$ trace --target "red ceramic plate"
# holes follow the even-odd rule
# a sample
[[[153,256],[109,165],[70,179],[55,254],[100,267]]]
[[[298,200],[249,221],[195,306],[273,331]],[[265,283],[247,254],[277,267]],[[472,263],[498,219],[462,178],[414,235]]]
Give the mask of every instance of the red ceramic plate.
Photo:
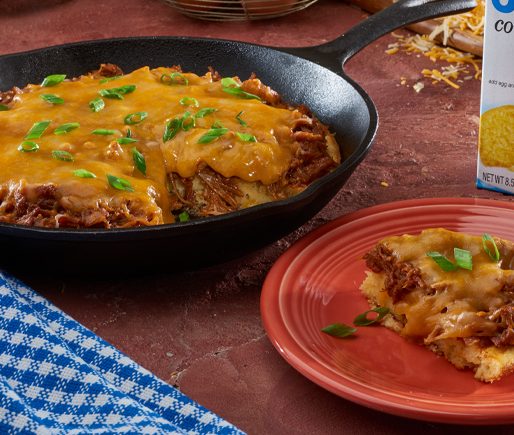
[[[385,236],[419,232],[424,228],[439,227],[479,235],[485,232],[514,241],[514,203],[479,199],[447,198],[403,201],[365,209],[338,219],[309,234],[294,245],[280,257],[265,280],[261,300],[261,310],[264,326],[273,344],[291,366],[320,386],[340,396],[360,404],[385,412],[418,419],[450,423],[481,424],[514,423],[514,374],[494,384],[485,384],[475,380],[471,371],[459,371],[444,359],[421,346],[409,342],[382,326],[360,327],[355,338],[337,339],[320,332],[321,327],[337,322],[351,324],[354,317],[368,309],[368,305],[358,288],[365,276],[365,265],[361,257],[368,249]]]

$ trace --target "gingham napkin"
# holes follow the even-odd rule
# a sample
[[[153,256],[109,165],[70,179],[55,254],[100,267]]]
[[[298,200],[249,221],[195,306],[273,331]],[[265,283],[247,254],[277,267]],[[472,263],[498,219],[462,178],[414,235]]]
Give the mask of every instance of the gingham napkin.
[[[191,400],[177,390],[160,380],[57,308],[48,301],[12,277],[0,272],[0,433],[114,433],[242,434],[236,428]]]

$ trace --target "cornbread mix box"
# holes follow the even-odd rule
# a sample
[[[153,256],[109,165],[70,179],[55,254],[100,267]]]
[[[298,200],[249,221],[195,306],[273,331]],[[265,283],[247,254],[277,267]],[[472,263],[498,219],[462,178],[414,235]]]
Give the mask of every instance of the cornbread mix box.
[[[486,0],[486,12],[482,88],[481,99],[478,166],[477,177],[477,187],[514,194],[514,0]]]

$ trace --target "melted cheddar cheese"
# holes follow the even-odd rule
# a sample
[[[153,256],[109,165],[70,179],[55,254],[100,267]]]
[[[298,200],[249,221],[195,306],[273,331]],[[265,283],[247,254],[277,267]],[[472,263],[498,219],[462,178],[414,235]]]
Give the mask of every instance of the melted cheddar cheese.
[[[300,111],[270,106],[258,99],[246,99],[224,92],[220,81],[213,81],[210,72],[202,77],[187,72],[180,75],[188,80],[171,84],[160,79],[165,75],[170,76],[175,70],[167,68],[150,69],[146,67],[108,81],[89,75],[48,87],[29,85],[16,95],[9,105],[9,110],[0,111],[0,166],[0,186],[15,185],[33,186],[49,184],[57,186],[61,195],[72,209],[94,208],[99,201],[117,204],[121,199],[138,204],[152,211],[156,224],[174,221],[168,205],[167,175],[173,172],[184,178],[193,177],[202,163],[227,178],[236,177],[244,182],[259,182],[266,186],[277,182],[290,166],[296,147],[292,132],[295,122],[304,116]],[[122,99],[103,98],[106,107],[96,113],[88,104],[99,96],[100,90],[118,88],[135,84],[134,92],[122,95]],[[20,152],[19,147],[34,124],[43,121],[51,122],[40,138],[32,139],[40,148],[35,152]],[[187,111],[195,122],[194,128],[182,129],[170,140],[163,140],[166,124],[174,119],[183,117]],[[229,131],[209,143],[199,143],[201,138],[214,126],[221,125]],[[121,191],[108,183],[108,174],[123,179],[131,188]],[[146,174],[137,169],[133,155],[134,147],[145,157]],[[145,111],[148,115],[140,123],[126,125],[126,115]],[[79,127],[64,134],[55,134],[55,129],[65,123],[79,123]],[[64,161],[53,158],[52,152],[58,150],[67,151],[72,155],[73,161]],[[52,94],[64,99],[64,104],[52,104],[40,98],[45,94]],[[73,174],[80,168],[95,174],[96,178],[80,178]],[[116,140],[129,135],[137,142],[120,145]],[[216,110],[202,117],[194,117],[200,110],[207,108]],[[93,134],[96,129],[114,130],[114,134],[105,135]],[[253,141],[244,141],[237,133],[253,136]]]
[[[383,241],[399,262],[405,262],[420,270],[423,280],[429,289],[420,289],[407,293],[403,299],[394,305],[394,311],[397,315],[404,316],[405,322],[402,334],[409,336],[428,338],[432,333],[430,340],[453,337],[467,337],[474,336],[482,325],[482,317],[476,313],[490,313],[507,304],[512,297],[502,291],[506,283],[514,282],[514,270],[502,269],[502,263],[493,261],[483,249],[481,237],[463,234],[442,229],[428,229],[417,235],[406,235],[395,237],[390,237]],[[433,259],[426,255],[429,251],[436,251],[453,260],[453,251],[455,247],[470,251],[473,261],[472,271],[460,268],[446,273]],[[384,291],[381,297],[386,298]]]

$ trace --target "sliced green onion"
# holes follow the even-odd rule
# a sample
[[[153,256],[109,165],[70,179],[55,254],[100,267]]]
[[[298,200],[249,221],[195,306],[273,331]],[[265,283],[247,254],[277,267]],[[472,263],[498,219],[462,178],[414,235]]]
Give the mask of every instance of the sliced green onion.
[[[175,72],[171,74],[162,74],[162,75],[160,79],[161,83],[168,85],[185,85],[187,86],[189,82],[187,78],[182,74],[177,72]]]
[[[334,337],[341,338],[345,338],[350,336],[354,334],[357,330],[357,329],[347,325],[340,323],[337,323],[326,326],[320,330],[325,333]]]
[[[50,75],[44,78],[44,79],[41,84],[42,87],[50,87],[55,86],[65,80],[66,76],[67,75],[61,74],[57,74],[53,75]]]
[[[137,169],[144,175],[146,175],[146,161],[144,156],[136,147],[132,148],[132,154],[134,163]]]
[[[136,87],[135,85],[126,85],[124,86],[115,88],[107,89],[103,89],[99,91],[100,95],[106,98],[123,100],[125,98],[122,96],[131,93],[135,91]]]
[[[245,126],[245,127],[249,125],[245,122],[245,121],[241,119],[241,115],[243,114],[243,111],[240,111],[236,116],[236,120],[238,121],[240,125]]]
[[[261,101],[261,98],[256,95],[243,91],[240,87],[241,85],[231,78],[223,78],[221,81],[222,91],[237,96],[241,98],[250,99],[256,99]]]
[[[434,251],[430,251],[432,252],[427,252],[426,255],[434,260],[440,268],[447,272],[456,270],[458,266],[450,261],[447,257],[438,252]]]
[[[123,100],[123,95],[130,94],[136,90],[136,85],[126,85],[118,88],[104,89],[102,89],[98,92],[102,97],[115,99],[116,100]]]
[[[59,105],[64,103],[64,99],[53,94],[44,94],[39,97],[44,101],[54,105]]]
[[[181,126],[184,131],[188,131],[196,126],[195,116],[193,118],[189,112],[185,112],[185,113],[182,118],[181,122]]]
[[[179,221],[180,222],[186,222],[190,221],[190,216],[188,212],[187,211],[183,211],[178,215]]]
[[[60,135],[65,134],[81,126],[80,125],[80,124],[76,122],[72,122],[74,123],[66,123],[59,126],[54,130],[54,134],[56,135]]]
[[[228,133],[229,129],[225,128],[212,128],[208,131],[203,135],[202,135],[198,141],[199,144],[206,144],[211,142],[222,136],[227,133]]]
[[[484,251],[485,251],[490,258],[491,260],[496,262],[500,261],[500,254],[497,246],[495,241],[492,236],[486,233],[482,235],[482,243]],[[493,249],[493,251],[491,251],[488,245],[492,245]]]
[[[55,159],[68,162],[73,162],[74,158],[72,154],[66,151],[62,150],[53,150],[52,153],[52,157]]]
[[[83,178],[96,178],[96,175],[93,173],[87,170],[83,169],[78,169],[73,171],[73,174],[78,177]]]
[[[127,94],[134,92],[136,89],[136,85],[126,85],[116,88],[112,89],[124,95]]]
[[[115,189],[124,191],[133,192],[134,190],[129,181],[126,180],[122,178],[120,178],[110,174],[107,174],[107,179],[111,187],[115,188]]]
[[[133,138],[127,137],[123,137],[116,139],[117,143],[121,145],[124,145],[133,143],[138,142],[138,140]]]
[[[52,121],[40,121],[42,122],[37,122],[33,124],[33,125],[25,137],[27,140],[40,138],[51,122]]]
[[[237,81],[230,77],[226,77],[221,79],[221,83],[222,87],[240,87],[240,85]]]
[[[377,307],[367,311],[359,315],[355,318],[353,322],[355,326],[368,326],[381,321],[389,312],[389,309],[386,307]],[[374,318],[368,318],[368,313],[376,313],[379,315]]]
[[[148,114],[147,112],[136,112],[126,116],[124,119],[124,123],[127,125],[132,125],[137,124],[141,122],[145,119],[147,118]]]
[[[0,105],[0,111],[5,111],[9,110],[9,107],[7,105],[1,104]]]
[[[215,129],[224,128],[224,127],[220,121],[216,120],[212,125],[211,128]]]
[[[132,132],[130,128],[127,128],[126,132],[126,136],[127,138],[131,138],[132,136]]]
[[[244,91],[239,88],[232,88],[226,87],[228,88],[222,88],[223,91],[229,94],[237,96],[241,98],[250,99],[255,99],[261,101],[261,98],[256,95],[249,93]]]
[[[39,150],[39,146],[37,143],[30,141],[23,141],[18,147],[18,151],[23,152],[35,152]]]
[[[120,93],[113,90],[109,90],[105,89],[104,90],[100,90],[99,93],[101,96],[106,98],[113,99],[123,100],[124,99],[123,94]]]
[[[199,107],[199,102],[196,98],[190,97],[184,97],[178,102],[182,105],[187,106]]]
[[[181,128],[182,120],[178,118],[174,118],[166,123],[166,124],[163,136],[163,142],[166,142],[174,138]]]
[[[456,264],[463,269],[472,270],[472,256],[471,252],[466,250],[455,247],[454,250],[454,256]]]
[[[219,109],[211,108],[202,108],[195,114],[195,118],[203,118],[208,115],[217,111]]]
[[[101,79],[99,83],[102,84],[104,84],[111,81],[116,80],[122,77],[121,75],[117,75],[117,76],[108,77],[104,78]]]
[[[236,132],[236,134],[240,140],[244,141],[245,142],[257,142],[257,140],[255,136],[250,134],[244,133]]]
[[[96,129],[91,132],[92,134],[101,135],[113,135],[117,133],[117,130],[107,129]]]
[[[98,112],[105,108],[105,103],[103,99],[99,97],[97,97],[89,102],[89,106],[93,112]]]

